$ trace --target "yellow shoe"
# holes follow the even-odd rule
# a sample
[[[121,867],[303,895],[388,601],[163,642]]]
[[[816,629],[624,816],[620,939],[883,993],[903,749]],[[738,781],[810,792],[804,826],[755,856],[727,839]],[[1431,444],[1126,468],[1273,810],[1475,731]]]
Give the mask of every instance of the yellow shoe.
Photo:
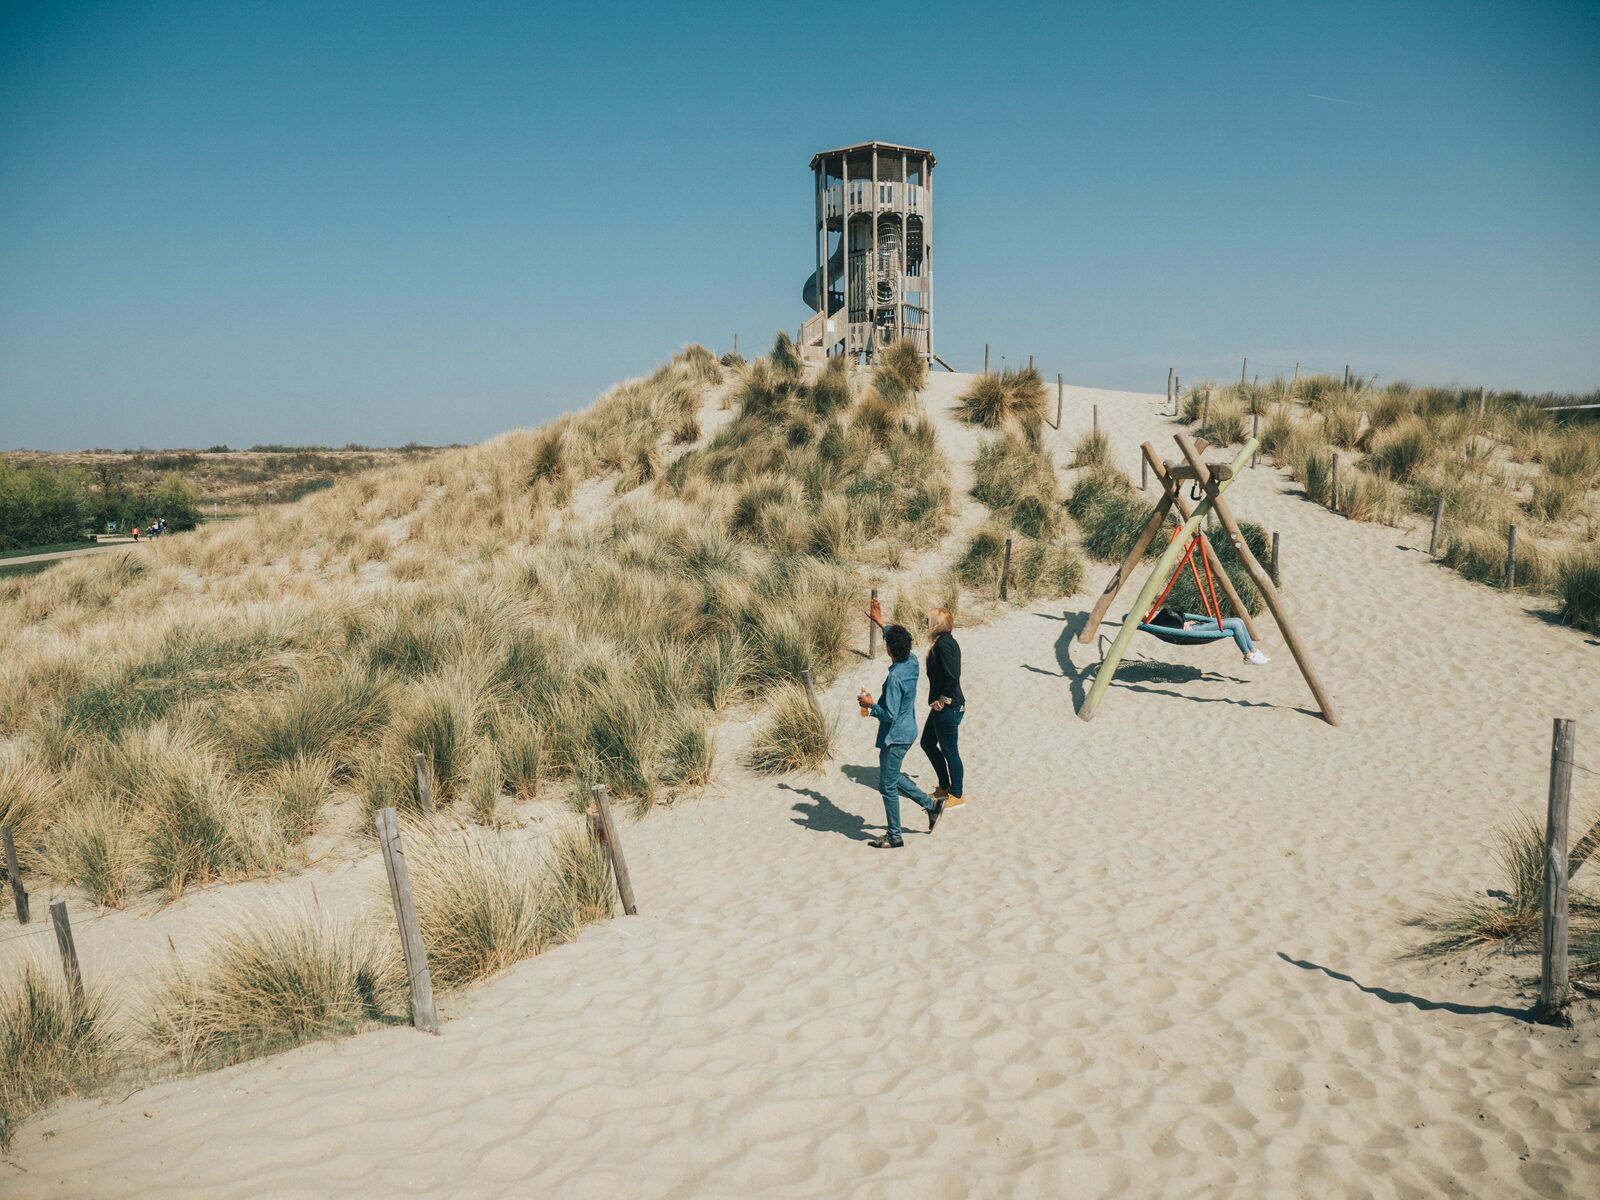
[[[963,806],[965,803],[964,797],[960,796],[947,794],[945,801],[945,809]]]

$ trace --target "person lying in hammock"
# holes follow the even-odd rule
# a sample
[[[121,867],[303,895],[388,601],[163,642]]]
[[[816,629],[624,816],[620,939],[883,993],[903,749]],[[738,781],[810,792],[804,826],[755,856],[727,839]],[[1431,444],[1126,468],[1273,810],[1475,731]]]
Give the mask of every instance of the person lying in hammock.
[[[1223,631],[1232,636],[1247,662],[1256,665],[1267,665],[1271,659],[1254,646],[1247,628],[1242,620],[1236,617],[1221,619],[1220,624]],[[1213,619],[1209,617],[1196,619],[1163,606],[1150,620],[1149,624],[1169,628],[1185,630],[1207,629],[1213,627]]]

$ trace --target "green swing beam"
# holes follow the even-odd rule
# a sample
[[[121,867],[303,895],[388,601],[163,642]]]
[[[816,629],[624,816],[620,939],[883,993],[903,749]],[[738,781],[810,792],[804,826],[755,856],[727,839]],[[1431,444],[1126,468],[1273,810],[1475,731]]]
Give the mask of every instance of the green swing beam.
[[[1253,437],[1242,448],[1233,461],[1229,477],[1215,482],[1212,490],[1202,499],[1163,553],[1136,597],[1096,675],[1079,712],[1080,719],[1091,721],[1139,625],[1142,616],[1153,602],[1162,584],[1173,572],[1182,553],[1208,513],[1212,510],[1214,499],[1230,486],[1246,468],[1259,443]]]

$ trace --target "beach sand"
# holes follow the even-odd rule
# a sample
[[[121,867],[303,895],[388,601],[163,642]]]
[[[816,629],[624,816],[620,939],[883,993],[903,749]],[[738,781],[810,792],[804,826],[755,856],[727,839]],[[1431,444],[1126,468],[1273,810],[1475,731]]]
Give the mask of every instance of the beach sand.
[[[1185,650],[1139,638],[1094,723],[1074,716],[1099,654],[1072,640],[1111,568],[1092,564],[1082,593],[961,630],[969,711],[962,731],[970,801],[926,837],[921,813],[907,805],[905,850],[876,853],[863,844],[882,828],[871,725],[855,717],[855,689],[880,685],[883,664],[854,659],[823,699],[841,718],[840,752],[824,772],[774,781],[749,775],[732,761],[749,728],[724,727],[718,786],[622,830],[641,910],[443,1002],[441,1037],[397,1027],[103,1100],[69,1102],[30,1122],[0,1165],[5,1197],[618,1196],[1539,1197],[1600,1195],[1600,1042],[1592,1013],[1574,1031],[1533,1026],[1503,966],[1401,961],[1417,936],[1400,921],[1432,900],[1498,886],[1492,831],[1514,814],[1543,814],[1552,716],[1578,718],[1580,761],[1600,766],[1600,677],[1595,640],[1555,625],[1527,599],[1475,586],[1427,560],[1426,532],[1352,523],[1309,504],[1265,464],[1229,493],[1236,514],[1282,533],[1284,594],[1344,723],[1323,723],[1269,618],[1262,625],[1270,667],[1243,666],[1230,644]],[[1175,457],[1162,396],[1068,389],[1061,458],[1097,402],[1121,463],[1136,479],[1140,439]],[[155,917],[123,917],[86,928],[79,942],[88,976],[166,946],[152,931],[224,905],[201,895]],[[321,897],[365,898],[372,860],[262,888],[291,895],[320,878]],[[1578,775],[1573,824],[1600,811],[1600,776]],[[927,403],[942,412],[963,380],[935,374]],[[935,780],[916,750],[907,763],[926,788]]]

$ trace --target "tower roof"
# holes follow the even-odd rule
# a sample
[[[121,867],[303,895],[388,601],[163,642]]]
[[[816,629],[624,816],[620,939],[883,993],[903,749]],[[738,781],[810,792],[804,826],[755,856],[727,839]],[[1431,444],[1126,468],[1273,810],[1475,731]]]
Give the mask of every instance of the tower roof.
[[[927,157],[931,165],[936,165],[936,158],[930,150],[900,144],[877,141],[868,141],[823,151],[815,155],[809,164],[814,171],[822,158],[859,151],[882,150],[911,153]]]

